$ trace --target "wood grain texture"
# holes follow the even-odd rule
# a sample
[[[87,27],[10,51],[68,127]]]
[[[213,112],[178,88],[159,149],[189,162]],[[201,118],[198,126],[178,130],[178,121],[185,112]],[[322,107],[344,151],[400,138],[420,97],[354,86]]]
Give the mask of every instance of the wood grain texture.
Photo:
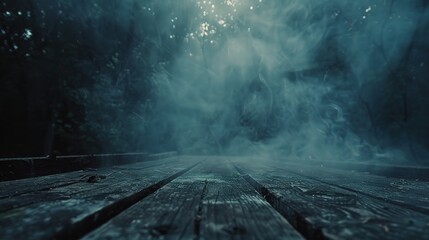
[[[373,175],[395,178],[399,178],[412,180],[429,181],[429,166],[403,165],[396,165],[388,164],[353,161],[322,161],[306,159],[303,161],[299,159],[296,159],[296,162],[300,162],[303,164],[313,166],[322,166],[340,170],[353,171],[364,173],[369,173]],[[284,162],[291,162],[287,159],[278,159],[277,163]]]
[[[153,194],[125,211],[98,229],[88,235],[85,239],[186,239],[303,239],[280,214],[273,209],[249,184],[241,178],[229,162],[224,159],[209,158],[201,164],[184,175],[176,179]]]
[[[238,173],[230,162],[220,158],[209,161],[207,170],[202,172],[203,176],[206,176],[208,183],[207,188],[207,192],[203,199],[201,209],[201,219],[199,236],[203,239],[303,239],[294,228],[274,209],[270,206],[268,202],[245,181]]]
[[[302,235],[309,239],[429,239],[428,192],[428,183],[382,177],[360,173],[291,164],[280,164],[264,159],[254,159],[218,157],[181,156],[163,160],[69,173],[0,183],[0,236],[5,239],[47,239],[72,239],[82,237],[86,239],[275,239],[302,239]]]
[[[32,192],[28,197],[35,200],[28,205],[0,212],[0,233],[3,238],[31,239],[62,238],[76,238],[90,231],[143,198],[149,195],[165,184],[182,174],[195,163],[196,159],[189,159],[185,161],[170,162],[153,167],[140,169],[137,165],[130,166],[128,169],[119,171],[115,169],[102,169],[103,173],[112,173],[104,178],[99,176],[90,181],[92,176],[87,176],[87,180],[74,184],[43,191]],[[27,194],[12,198],[22,200]],[[0,205],[7,200],[2,198]]]
[[[21,195],[40,191],[44,191],[73,184],[88,180],[84,177],[99,175],[106,175],[124,170],[133,169],[142,169],[162,165],[167,165],[182,159],[179,157],[173,157],[158,160],[156,161],[148,161],[105,168],[96,168],[77,171],[74,172],[57,174],[40,177],[15,180],[0,182],[0,199],[15,197]]]
[[[250,183],[284,216],[302,233],[310,239],[345,239],[349,238],[362,239],[429,239],[429,218],[424,214],[363,195],[301,176],[276,168],[256,164],[250,165],[237,160],[236,165],[241,169],[244,178]]]
[[[42,176],[80,170],[90,168],[98,168],[102,167],[134,163],[143,161],[147,161],[176,156],[178,152],[167,152],[158,154],[134,153],[106,154],[77,155],[55,156],[20,158],[4,158],[0,159],[0,181],[4,181]]]
[[[205,183],[199,179],[194,181],[184,181],[176,179],[145,199],[126,210],[98,229],[88,235],[83,239],[156,239],[160,238],[173,239],[192,239],[194,235],[194,218],[196,214],[201,196],[205,190]],[[188,179],[192,180],[192,176]]]
[[[34,182],[28,179],[6,182],[0,182],[0,186],[1,194],[5,197],[0,197],[0,212],[8,211],[15,208],[22,207],[32,204],[48,201],[59,200],[66,200],[72,197],[78,197],[83,194],[86,194],[88,190],[98,189],[98,191],[108,191],[117,184],[117,178],[123,179],[119,183],[133,184],[141,175],[141,170],[153,167],[168,167],[175,166],[174,163],[184,162],[184,158],[170,158],[157,161],[111,167],[111,168],[94,169],[91,171],[82,171],[65,174],[53,175],[32,179]],[[154,173],[159,172],[161,169],[155,169]]]
[[[279,169],[306,177],[347,190],[361,194],[390,203],[423,213],[429,215],[429,183],[415,180],[392,178],[371,175],[367,173],[359,173],[352,171],[339,170],[322,167],[316,167],[285,163],[280,166],[274,166]]]

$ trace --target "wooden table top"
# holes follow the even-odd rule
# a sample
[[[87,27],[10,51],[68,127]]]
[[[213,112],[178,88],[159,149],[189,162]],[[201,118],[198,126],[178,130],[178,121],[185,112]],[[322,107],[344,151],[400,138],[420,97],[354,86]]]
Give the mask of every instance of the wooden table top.
[[[312,165],[270,160],[253,157],[177,156],[156,160],[103,168],[91,169],[18,180],[0,182],[0,239],[7,239],[236,239],[429,239],[429,184],[426,180],[394,178],[362,172]]]

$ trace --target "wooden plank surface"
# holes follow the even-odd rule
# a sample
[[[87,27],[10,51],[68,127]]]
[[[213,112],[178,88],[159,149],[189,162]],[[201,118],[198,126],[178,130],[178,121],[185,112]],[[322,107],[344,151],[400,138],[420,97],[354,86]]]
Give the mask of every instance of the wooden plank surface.
[[[18,239],[75,238],[83,235],[100,225],[122,211],[182,174],[191,168],[199,160],[192,158],[179,157],[174,161],[153,167],[145,168],[141,164],[131,165],[125,170],[105,169],[101,171],[106,177],[101,177],[88,181],[91,176],[85,181],[74,184],[42,191],[38,191],[13,197],[14,200],[30,199],[30,203],[20,207],[14,207],[0,213],[0,233],[3,238],[10,239]],[[4,203],[11,204],[5,199],[0,200],[0,206]]]
[[[292,172],[301,176],[308,177],[321,182],[329,184],[351,191],[381,200],[427,214],[429,215],[429,183],[423,181],[395,178],[390,178],[372,175],[368,173],[360,173],[352,171],[344,171],[323,167],[316,167],[305,165],[294,164],[286,163],[282,164],[270,163],[271,166],[285,171],[286,172]]]
[[[8,198],[33,192],[42,191],[77,183],[87,180],[85,177],[100,175],[107,175],[121,170],[134,169],[141,169],[161,165],[167,165],[181,159],[178,157],[172,157],[163,159],[155,161],[144,161],[139,163],[122,165],[115,166],[107,168],[94,168],[66,173],[55,174],[41,177],[23,179],[0,182],[0,199]]]
[[[167,239],[303,239],[281,215],[270,206],[238,173],[229,162],[222,158],[215,158],[211,157],[189,172],[168,184],[153,194],[125,211],[100,228],[88,235],[84,239],[156,239],[160,238]]]
[[[352,170],[358,172],[365,173],[369,173],[373,175],[395,178],[399,178],[412,180],[429,181],[429,167],[426,165],[417,166],[415,165],[399,165],[387,164],[372,162],[345,161],[322,161],[305,159],[305,160],[300,159],[296,159],[296,162],[300,162],[303,164],[313,166],[322,166],[341,170],[350,171]],[[279,163],[291,161],[288,159],[277,159],[278,164]]]
[[[350,238],[361,239],[429,239],[429,217],[418,212],[350,191],[279,169],[261,164],[252,164],[243,160],[234,160],[236,165],[246,179],[284,216],[302,233],[310,239],[346,239]]]
[[[174,156],[178,154],[175,152],[166,152],[157,154],[137,153],[104,154],[79,155],[57,156],[36,157],[20,158],[4,158],[0,159],[0,181],[4,181],[41,176],[52,174],[75,171],[88,168],[96,168],[117,165],[134,163],[143,161],[147,161]]]
[[[206,171],[202,172],[209,183],[207,186],[207,192],[203,200],[201,210],[200,236],[204,236],[205,239],[300,239],[302,238],[281,215],[266,202],[264,198],[249,184],[242,178],[230,162],[224,160],[223,157],[218,159],[212,159]]]
[[[152,239],[302,239],[302,235],[309,239],[429,239],[428,182],[423,182],[389,178],[328,168],[312,167],[288,163],[281,164],[264,159],[217,157],[180,156],[163,160],[81,171],[22,180],[0,182],[0,236],[5,239],[47,239],[71,239],[82,237],[89,239],[133,238]]]
[[[104,188],[111,188],[114,184],[117,177],[121,178],[123,182],[127,179],[132,183],[136,178],[140,177],[140,170],[153,167],[169,167],[181,161],[180,158],[175,157],[151,162],[142,162],[138,164],[132,164],[113,167],[109,168],[93,169],[89,171],[80,171],[64,174],[60,174],[41,177],[33,179],[26,179],[4,182],[0,182],[0,212],[40,202],[51,200],[67,199],[71,196],[77,196],[79,192],[84,194],[89,190],[96,188],[100,191]],[[156,172],[161,170],[154,170]]]

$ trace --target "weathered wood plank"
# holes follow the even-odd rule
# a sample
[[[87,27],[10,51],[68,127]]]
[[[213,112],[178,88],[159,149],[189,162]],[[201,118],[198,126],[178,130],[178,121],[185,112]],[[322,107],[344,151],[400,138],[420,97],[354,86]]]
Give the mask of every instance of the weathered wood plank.
[[[304,165],[286,163],[282,164],[275,164],[271,163],[273,167],[297,174],[302,176],[311,178],[318,181],[336,186],[347,190],[366,195],[373,198],[381,200],[427,214],[429,214],[429,183],[419,181],[384,177],[371,175],[367,173],[359,173],[352,171],[345,171],[321,167],[315,167]]]
[[[159,238],[174,239],[192,239],[194,234],[193,223],[199,201],[205,189],[205,185],[203,181],[193,181],[186,184],[182,181],[176,179],[145,199],[131,207],[117,216],[101,227],[88,235],[83,239],[155,239]]]
[[[35,201],[29,205],[0,213],[0,233],[3,238],[11,239],[15,238],[19,239],[76,238],[83,235],[107,221],[111,218],[155,191],[172,180],[189,170],[198,160],[190,158],[186,161],[180,161],[143,169],[129,169],[119,172],[113,169],[102,169],[107,173],[111,171],[115,172],[108,177],[80,182],[76,184],[56,188],[41,192],[35,192],[30,195]],[[6,200],[2,199],[0,204]],[[24,197],[23,195],[17,197]]]
[[[245,179],[255,187],[258,191],[302,233],[308,238],[317,239],[345,239],[349,238],[362,239],[429,239],[429,217],[420,213],[357,193],[340,188],[278,169],[271,167],[264,167],[260,164],[249,165],[237,160],[236,165]]]
[[[155,239],[159,238],[168,239],[281,239],[303,239],[279,213],[274,210],[237,172],[230,163],[222,159],[210,158],[184,175],[176,179],[153,194],[125,211],[100,228],[88,235],[85,239]]]
[[[74,184],[87,180],[85,177],[100,175],[108,175],[112,173],[117,172],[120,170],[135,169],[142,169],[155,166],[169,164],[178,160],[181,157],[172,157],[153,161],[145,161],[137,163],[115,166],[108,168],[97,168],[89,169],[66,173],[57,174],[40,177],[0,182],[0,199],[9,198],[34,192],[43,191]]]
[[[162,172],[162,167],[168,168],[177,166],[179,164],[187,164],[188,158],[170,158],[152,162],[143,162],[136,164],[110,167],[110,168],[93,169],[90,171],[80,171],[63,174],[52,175],[31,179],[26,179],[4,182],[0,182],[0,208],[0,212],[8,209],[4,209],[7,202],[14,202],[18,205],[14,207],[19,207],[26,203],[25,199],[30,199],[32,203],[49,200],[51,196],[55,199],[56,194],[58,199],[64,196],[67,198],[72,195],[89,190],[107,188],[112,188],[114,184],[118,183],[117,178],[121,178],[122,182],[128,179],[132,182],[141,176],[141,170],[149,168],[153,168],[153,173]]]
[[[210,239],[303,239],[294,228],[274,209],[270,206],[268,202],[248,184],[241,177],[230,162],[219,158],[211,161],[207,171],[202,172],[208,182],[206,194],[203,199],[201,209],[200,237]]]
[[[175,163],[173,160],[166,161],[148,166],[144,163],[129,165],[131,166],[125,167],[126,166],[99,169],[76,176],[74,180],[69,184],[56,185],[56,187],[48,187],[41,185],[42,188],[35,191],[30,191],[22,194],[0,199],[0,212],[2,212],[25,206],[32,204],[56,200],[64,200],[73,197],[79,197],[87,195],[89,190],[91,193],[94,189],[98,192],[109,191],[114,188],[119,184],[122,185],[128,181],[128,184],[132,186],[139,177],[140,179],[143,169],[153,168],[152,174],[157,174],[163,166],[168,169],[173,170],[177,163],[182,162],[178,159],[175,159]],[[13,184],[8,186],[13,188]],[[161,169],[161,174],[163,173]]]
[[[322,166],[337,169],[350,171],[351,170],[358,172],[371,173],[369,174],[387,177],[408,179],[413,180],[429,181],[429,166],[398,165],[375,163],[356,162],[350,161],[324,161],[310,160],[306,160],[301,162],[306,165],[315,166]],[[277,159],[279,163],[284,162],[289,162],[286,160]]]
[[[174,156],[178,154],[175,152],[168,152],[164,153],[154,154],[150,155],[146,153],[132,153],[110,154],[73,155],[65,156],[51,156],[27,158],[16,158],[0,159],[0,181],[4,181],[48,175],[80,170],[83,169],[117,165],[134,163],[143,161],[147,161]]]

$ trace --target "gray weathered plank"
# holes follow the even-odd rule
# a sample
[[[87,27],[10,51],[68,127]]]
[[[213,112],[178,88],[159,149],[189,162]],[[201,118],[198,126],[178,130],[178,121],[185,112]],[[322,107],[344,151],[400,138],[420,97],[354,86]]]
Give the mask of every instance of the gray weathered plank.
[[[3,238],[14,239],[76,238],[88,232],[153,192],[170,181],[182,174],[198,161],[191,158],[187,161],[179,161],[144,169],[129,169],[119,172],[114,169],[103,169],[102,173],[115,172],[109,176],[89,182],[85,181],[75,184],[44,191],[31,193],[35,201],[30,205],[13,209],[0,213],[0,233]],[[2,199],[0,204],[6,200]],[[24,197],[23,195],[14,198]]]
[[[366,195],[378,199],[427,214],[429,214],[429,183],[420,181],[385,177],[371,175],[367,173],[359,173],[352,171],[339,170],[327,168],[322,166],[315,167],[304,165],[286,163],[282,164],[272,164],[278,169],[280,169],[307,177],[351,191]]]
[[[415,165],[399,165],[387,164],[372,162],[346,161],[329,161],[325,160],[323,161],[310,159],[306,159],[302,160],[296,159],[295,163],[296,162],[300,162],[303,164],[317,166],[322,166],[332,168],[340,170],[352,170],[358,172],[369,173],[375,175],[387,177],[400,178],[414,180],[429,181],[429,167],[423,165],[419,166]],[[290,162],[290,159],[281,159],[281,158],[276,160],[279,162]]]
[[[147,153],[130,153],[108,154],[75,155],[59,156],[34,157],[22,158],[0,158],[0,181],[3,181],[34,177],[67,172],[90,168],[96,168],[117,165],[134,163],[143,161],[147,161],[174,156],[177,155],[177,152],[166,152],[162,153],[148,155]]]
[[[160,159],[156,161],[146,161],[138,163],[115,166],[107,168],[89,169],[66,173],[57,174],[40,177],[8,181],[0,182],[0,199],[9,198],[34,192],[43,191],[74,184],[84,181],[86,176],[91,176],[107,174],[121,170],[134,169],[142,169],[155,166],[168,164],[177,161],[181,157],[173,157],[171,158]]]
[[[248,184],[241,177],[230,162],[219,158],[211,161],[207,171],[201,173],[208,180],[207,192],[202,201],[201,212],[200,235],[204,239],[303,239],[294,228],[274,209],[270,206],[268,202]]]
[[[78,197],[80,193],[84,195],[87,191],[95,188],[99,191],[108,191],[118,183],[116,180],[118,177],[122,179],[119,184],[128,180],[131,184],[141,175],[140,170],[152,167],[166,167],[175,166],[171,163],[178,163],[183,161],[182,158],[172,158],[149,163],[147,162],[120,166],[116,166],[109,168],[93,169],[93,171],[78,172],[74,172],[57,176],[47,176],[34,179],[35,183],[31,183],[30,179],[16,180],[20,183],[15,186],[15,181],[7,182],[0,182],[3,195],[8,197],[0,197],[0,212],[2,212],[35,203],[47,201],[68,199],[72,196]],[[155,169],[154,172],[160,171],[159,169]]]
[[[145,199],[123,212],[100,228],[88,235],[85,239],[155,239],[159,238],[168,239],[227,239],[231,238],[238,239],[303,239],[279,213],[274,210],[237,172],[227,160],[219,158],[210,158],[184,175],[176,179]]]
[[[192,239],[194,232],[193,228],[194,224],[193,220],[195,216],[198,204],[203,193],[205,185],[203,181],[197,181],[185,182],[176,179],[145,199],[126,210],[98,229],[88,235],[83,239],[155,239],[159,238],[176,239]]]
[[[429,239],[429,217],[421,213],[388,203],[360,194],[307,178],[273,167],[265,167],[261,164],[247,164],[237,160],[235,163],[242,172],[244,178],[256,188],[284,216],[302,233],[307,237],[312,238],[345,239],[349,238],[364,239]]]

